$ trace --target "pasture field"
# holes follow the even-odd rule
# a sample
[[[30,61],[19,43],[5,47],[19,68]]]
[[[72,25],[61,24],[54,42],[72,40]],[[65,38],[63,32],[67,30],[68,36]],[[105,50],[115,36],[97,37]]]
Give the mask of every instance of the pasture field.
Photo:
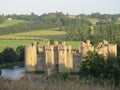
[[[26,22],[28,21],[22,20],[6,20],[6,21],[0,24],[0,27],[5,27],[11,25],[18,24],[19,23]]]
[[[120,21],[118,21],[114,23],[119,24],[120,24]]]
[[[94,25],[96,25],[97,22],[99,22],[99,20],[94,18],[86,18]]]
[[[4,48],[9,47],[14,48],[14,49],[19,46],[24,46],[29,45],[33,42],[39,42],[39,44],[45,44],[46,41],[32,40],[0,40],[0,50],[1,52]],[[74,49],[78,49],[80,42],[81,41],[66,41],[66,45],[72,45],[73,50]]]
[[[65,36],[66,32],[64,31],[58,31],[58,29],[54,28],[53,29],[43,30],[38,30],[26,32],[18,33],[14,34],[4,35],[0,36],[0,38],[9,39],[41,39],[45,40],[48,39],[59,40],[63,40]]]
[[[63,41],[65,37],[66,32],[64,31],[58,31],[58,30],[57,28],[53,28],[51,29],[43,30],[39,30],[27,32],[18,33],[14,34],[4,35],[0,36],[0,50],[1,50],[7,47],[11,47],[15,49],[17,47],[22,45],[24,46],[32,43],[33,42],[39,42],[39,44],[45,44],[46,40],[50,40]],[[73,50],[74,49],[78,49],[78,47],[80,43],[80,41],[66,41],[66,45],[72,45]]]
[[[4,48],[9,47],[16,49],[16,47],[21,46],[23,46],[31,44],[33,42],[38,42],[38,41],[30,40],[0,40],[0,50],[1,52]],[[40,43],[45,43],[43,41],[39,41],[39,44]]]

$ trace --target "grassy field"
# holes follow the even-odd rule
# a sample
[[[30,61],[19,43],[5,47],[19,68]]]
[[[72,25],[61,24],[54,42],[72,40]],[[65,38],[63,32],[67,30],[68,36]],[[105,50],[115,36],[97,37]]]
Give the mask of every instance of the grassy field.
[[[120,24],[120,21],[117,21],[116,24]]]
[[[89,21],[94,25],[96,25],[97,22],[99,22],[99,20],[94,18],[88,18]]]
[[[0,40],[0,50],[1,52],[4,48],[9,47],[14,48],[14,49],[18,46],[23,46],[31,44],[33,42],[38,42],[38,41],[32,40]],[[40,43],[45,43],[43,41],[39,41],[39,44]]]
[[[17,24],[23,22],[27,22],[23,20],[6,20],[6,21],[0,24],[0,27],[5,27],[10,25]]]
[[[42,30],[38,30],[27,32],[13,34],[5,35],[0,36],[0,38],[9,39],[47,39],[60,40],[64,39],[66,32],[64,31],[57,31],[59,30],[55,28],[55,29]]]
[[[39,30],[27,32],[12,34],[8,35],[4,35],[0,36],[1,40],[0,38],[0,48],[1,50],[6,47],[10,47],[15,48],[18,46],[23,45],[27,45],[32,43],[33,42],[39,42],[41,44],[45,44],[46,39],[47,40],[49,40],[53,39],[51,40],[63,41],[63,40],[65,37],[66,32],[64,31],[58,31],[58,29],[56,28],[52,28],[54,29],[43,30]],[[78,49],[78,47],[80,43],[80,41],[66,41],[67,46],[68,45],[72,45],[73,49]]]
[[[39,42],[39,44],[45,44],[46,41],[32,40],[0,40],[0,50],[1,52],[4,48],[9,47],[14,48],[14,49],[18,46],[24,45],[23,46],[31,44],[33,42]],[[81,41],[66,41],[67,46],[68,45],[72,45],[73,50],[74,49],[78,49],[80,42]]]

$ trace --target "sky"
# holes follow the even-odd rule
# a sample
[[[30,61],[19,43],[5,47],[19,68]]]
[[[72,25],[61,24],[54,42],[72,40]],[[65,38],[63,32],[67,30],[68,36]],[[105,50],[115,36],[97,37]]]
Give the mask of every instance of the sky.
[[[120,0],[0,0],[0,14],[31,14],[29,13],[34,12],[36,14],[40,15],[44,13],[57,12],[63,12],[65,14],[67,13],[73,15],[84,14],[82,13],[87,14],[89,14],[97,12],[99,12],[103,14],[120,14]]]

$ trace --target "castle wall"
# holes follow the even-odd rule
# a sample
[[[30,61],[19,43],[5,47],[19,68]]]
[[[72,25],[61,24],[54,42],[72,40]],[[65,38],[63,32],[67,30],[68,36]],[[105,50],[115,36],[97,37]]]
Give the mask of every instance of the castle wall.
[[[73,56],[73,72],[78,72],[79,70],[79,69],[81,58],[80,54],[78,54],[74,53]]]
[[[62,45],[58,47],[58,52],[59,50],[58,54],[59,58],[58,56],[59,69],[59,72],[65,72],[66,70],[66,59],[67,61],[66,53],[66,49],[67,49],[66,45],[64,45],[66,46]]]
[[[25,68],[27,72],[34,71],[36,71],[37,59],[37,53],[36,46],[34,45],[32,46],[26,46],[25,49]]]
[[[32,45],[28,46],[25,47],[25,68],[27,72],[36,71],[47,71],[48,68],[52,70],[56,70],[60,72],[66,72],[67,70],[71,70],[73,72],[78,72],[79,70],[79,66],[81,62],[82,58],[84,58],[85,55],[86,57],[87,52],[90,51],[94,51],[94,46],[91,45],[89,39],[86,43],[84,42],[81,43],[79,47],[79,51],[78,52],[74,52],[73,53],[72,48],[69,44],[68,46],[64,43],[66,42],[62,42],[62,44],[58,44],[57,40],[56,42],[55,40],[54,45],[50,45],[50,43],[48,42],[44,45],[37,45],[33,43]],[[110,43],[104,40],[103,42],[99,43],[99,44],[95,49],[96,53],[97,51],[98,53],[103,55],[106,60],[107,58],[108,53],[112,53],[116,55],[114,56],[117,56],[117,45],[109,44]]]
[[[108,52],[114,54],[116,57],[117,55],[117,45],[116,44],[114,45],[110,45],[112,44],[108,45]]]
[[[42,54],[44,53],[39,53],[38,57],[37,58],[37,71],[45,71],[45,59],[43,55]]]
[[[67,48],[67,51],[66,54],[67,52],[66,56],[67,54],[66,58],[67,57],[65,66],[69,69],[71,69],[72,71],[73,67],[73,55],[71,49],[72,51],[72,46],[70,44]]]
[[[48,67],[52,69],[53,71],[55,69],[54,66],[55,68],[54,63],[54,50],[53,45],[50,45],[49,42],[45,45],[45,60],[46,68],[48,68]]]
[[[108,51],[108,47],[106,46],[103,47],[94,49],[96,50],[97,53],[98,51],[98,54],[102,54],[106,59],[107,57]]]
[[[54,59],[55,69],[58,70],[58,56],[59,58],[58,53],[58,42],[56,40],[54,43]]]
[[[110,53],[115,54],[113,55],[117,56],[117,45],[115,44],[116,45],[112,44],[109,44],[109,42],[104,40],[103,42],[99,43],[100,44],[96,47],[95,51],[96,49],[96,53],[97,51],[98,53],[103,55],[105,59],[107,59],[107,55]]]
[[[80,46],[79,47],[79,52],[83,57],[86,56],[88,51],[92,51],[93,53],[94,49],[94,45],[93,47],[90,43],[90,40],[87,40],[85,44],[85,42],[81,42]]]

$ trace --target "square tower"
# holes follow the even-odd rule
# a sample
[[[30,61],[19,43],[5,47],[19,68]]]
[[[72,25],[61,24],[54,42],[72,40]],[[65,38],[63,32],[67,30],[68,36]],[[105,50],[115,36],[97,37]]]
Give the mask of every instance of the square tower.
[[[54,70],[54,49],[52,44],[51,46],[49,42],[47,42],[47,44],[45,46],[45,60],[46,68],[48,68],[48,67],[52,70]]]
[[[66,45],[59,45],[58,50],[58,57],[59,55],[58,59],[59,67],[58,65],[59,69],[59,72],[65,72],[66,68],[66,63],[65,65],[67,58],[67,54],[66,56],[67,52],[66,54],[67,50],[67,49]]]

